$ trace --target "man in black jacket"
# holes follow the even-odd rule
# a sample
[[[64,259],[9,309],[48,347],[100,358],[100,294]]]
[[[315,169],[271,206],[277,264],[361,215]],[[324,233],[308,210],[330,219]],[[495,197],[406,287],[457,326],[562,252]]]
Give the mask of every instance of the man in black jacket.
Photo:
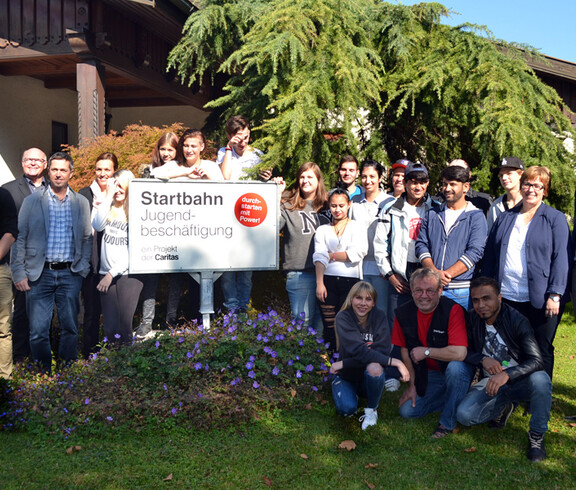
[[[499,284],[493,278],[480,277],[473,280],[471,286],[471,294],[473,309],[469,315],[468,338],[469,345],[466,362],[481,368],[482,379],[474,385],[458,407],[457,418],[460,423],[467,426],[488,422],[495,419],[502,428],[518,402],[528,401],[532,412],[529,434],[530,449],[527,456],[530,461],[539,462],[546,458],[544,438],[550,416],[552,389],[550,377],[543,369],[542,357],[532,329],[528,320],[518,312],[502,302]]]
[[[8,191],[18,214],[25,198],[38,191],[44,191],[48,185],[48,181],[44,178],[44,174],[47,164],[46,154],[38,148],[30,148],[23,152],[21,163],[23,175],[15,180],[5,183],[2,187]],[[15,362],[22,361],[31,355],[29,339],[30,335],[29,321],[26,309],[26,294],[13,287],[14,303],[12,325],[13,358]]]

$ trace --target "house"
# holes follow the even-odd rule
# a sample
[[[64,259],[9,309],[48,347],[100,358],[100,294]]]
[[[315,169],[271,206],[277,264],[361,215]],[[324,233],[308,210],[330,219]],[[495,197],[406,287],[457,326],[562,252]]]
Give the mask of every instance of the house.
[[[185,0],[0,0],[0,184],[21,174],[20,154],[29,147],[37,146],[49,154],[60,149],[62,143],[77,145],[84,138],[90,139],[111,130],[120,131],[128,124],[141,122],[152,125],[170,124],[177,121],[191,127],[202,127],[208,114],[202,107],[210,98],[210,87],[197,85],[190,87],[181,85],[175,73],[166,72],[167,58],[170,51],[179,41],[185,20],[197,8],[193,2]]]

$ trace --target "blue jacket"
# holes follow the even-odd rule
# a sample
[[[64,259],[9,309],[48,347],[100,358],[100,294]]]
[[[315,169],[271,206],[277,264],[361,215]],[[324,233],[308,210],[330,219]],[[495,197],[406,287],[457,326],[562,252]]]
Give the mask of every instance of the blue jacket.
[[[445,289],[462,288],[467,288],[474,275],[476,265],[482,258],[486,241],[487,231],[486,219],[483,212],[469,202],[447,234],[444,230],[446,203],[442,204],[439,208],[431,208],[422,224],[415,247],[420,262],[427,258],[431,258],[436,268],[440,270],[446,270],[460,260],[466,266],[468,270],[454,279]]]
[[[543,308],[547,299],[547,294],[559,294],[563,296],[567,287],[572,256],[568,224],[564,214],[542,203],[532,219],[526,235],[526,255],[529,295],[531,304],[536,308]],[[483,275],[495,278],[498,282],[502,282],[510,235],[516,220],[522,208],[521,204],[502,214],[493,225],[488,240],[483,265]]]

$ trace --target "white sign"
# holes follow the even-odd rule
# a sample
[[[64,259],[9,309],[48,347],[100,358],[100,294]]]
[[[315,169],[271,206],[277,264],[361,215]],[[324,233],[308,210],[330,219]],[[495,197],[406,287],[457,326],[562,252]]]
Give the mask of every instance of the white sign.
[[[279,269],[278,255],[279,241],[278,229],[279,207],[278,185],[258,182],[170,181],[166,182],[149,179],[136,179],[130,182],[129,199],[129,233],[130,273],[182,272]]]

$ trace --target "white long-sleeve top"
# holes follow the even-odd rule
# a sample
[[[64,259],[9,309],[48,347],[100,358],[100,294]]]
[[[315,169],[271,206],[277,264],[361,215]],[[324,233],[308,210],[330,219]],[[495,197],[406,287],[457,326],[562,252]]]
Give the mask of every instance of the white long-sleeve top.
[[[368,250],[368,243],[366,226],[358,221],[350,220],[340,238],[336,236],[333,226],[329,224],[323,225],[317,228],[315,236],[315,245],[313,257],[313,263],[320,262],[326,267],[324,275],[347,277],[362,278],[362,261]],[[330,262],[329,253],[346,251],[350,262],[342,262],[340,261]]]
[[[93,218],[92,223],[93,228],[97,231],[104,231],[101,248],[100,263],[100,274],[104,275],[110,273],[114,277],[128,273],[129,265],[128,232],[128,223],[125,218],[117,217],[113,219],[110,218],[110,212],[112,203],[110,199],[106,199],[101,204],[97,210]]]

